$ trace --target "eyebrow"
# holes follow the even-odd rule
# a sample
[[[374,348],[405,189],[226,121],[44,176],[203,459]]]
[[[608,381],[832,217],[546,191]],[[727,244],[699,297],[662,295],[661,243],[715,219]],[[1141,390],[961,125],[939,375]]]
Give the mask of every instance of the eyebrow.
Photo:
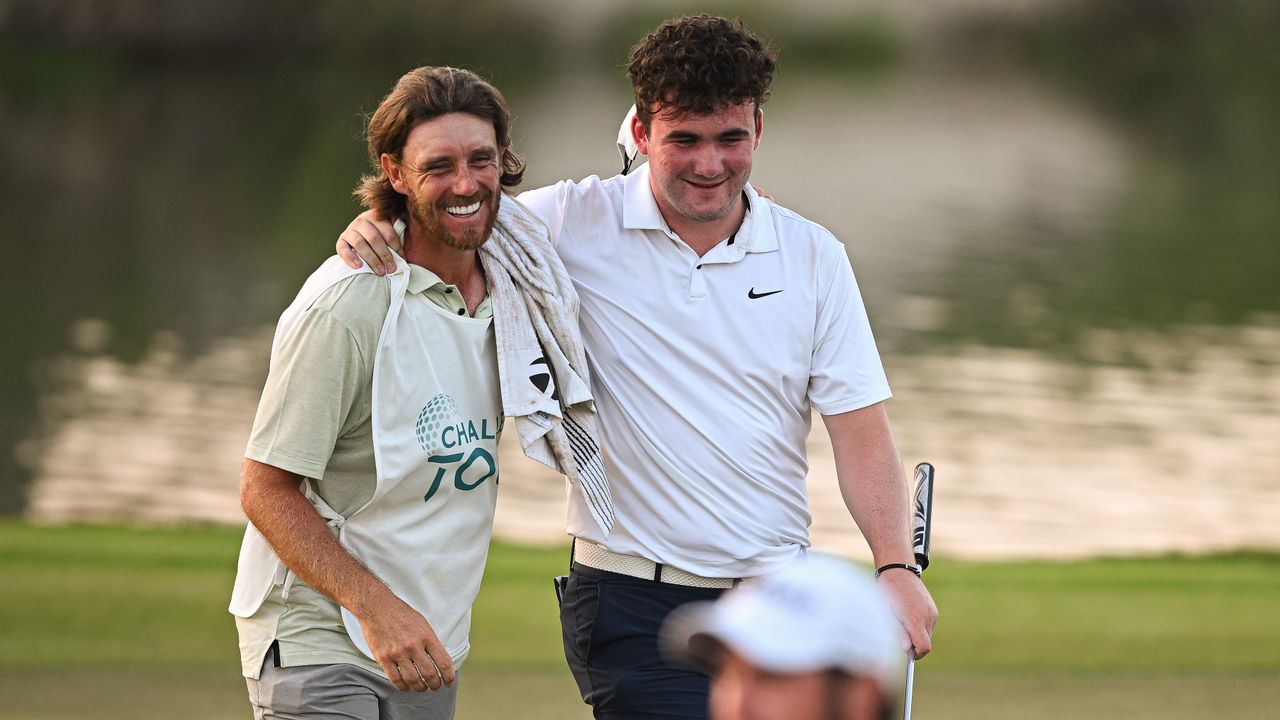
[[[452,156],[443,155],[441,156],[428,157],[420,166],[422,170],[426,171],[441,168],[451,167],[454,163]],[[468,161],[480,156],[496,157],[498,152],[496,147],[491,145],[485,145],[471,151],[467,156]]]
[[[718,140],[734,140],[749,136],[749,130],[741,128],[735,128],[715,134],[714,138]],[[675,130],[668,134],[667,139],[673,141],[699,140],[702,137],[695,132]]]

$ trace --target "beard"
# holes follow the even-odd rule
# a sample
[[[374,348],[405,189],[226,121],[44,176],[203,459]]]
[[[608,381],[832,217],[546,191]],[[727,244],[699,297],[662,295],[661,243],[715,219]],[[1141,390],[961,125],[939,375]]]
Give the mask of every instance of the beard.
[[[424,230],[427,235],[444,245],[455,249],[467,251],[477,249],[486,242],[492,231],[502,194],[482,189],[474,195],[465,198],[453,197],[443,198],[435,203],[411,195],[407,197],[407,207],[414,221]],[[477,201],[481,203],[479,211],[486,214],[482,228],[471,226],[453,232],[444,225],[444,217],[448,215],[445,205],[466,205]]]

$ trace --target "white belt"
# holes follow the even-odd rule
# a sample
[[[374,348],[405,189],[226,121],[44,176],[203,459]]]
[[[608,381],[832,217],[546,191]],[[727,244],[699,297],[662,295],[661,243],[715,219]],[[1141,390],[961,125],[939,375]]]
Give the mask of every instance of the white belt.
[[[596,543],[581,539],[575,539],[573,547],[573,561],[595,569],[668,584],[702,588],[725,589],[734,587],[740,580],[731,578],[711,578],[699,576],[677,568],[657,563],[644,558],[616,553]]]

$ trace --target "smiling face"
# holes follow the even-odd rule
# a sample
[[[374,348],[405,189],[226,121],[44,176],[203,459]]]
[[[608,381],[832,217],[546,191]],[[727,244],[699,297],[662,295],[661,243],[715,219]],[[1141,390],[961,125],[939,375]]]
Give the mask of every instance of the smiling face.
[[[500,200],[501,150],[497,144],[492,122],[467,113],[449,113],[419,123],[409,133],[400,162],[385,153],[380,160],[393,188],[406,196],[410,218],[406,241],[406,252],[412,254],[414,243],[421,242],[467,251],[476,249],[486,241],[492,229]]]
[[[661,110],[652,116],[647,129],[639,119],[633,120],[632,131],[639,150],[649,157],[651,186],[660,210],[670,226],[679,233],[681,225],[715,224],[731,220],[742,209],[743,189],[750,176],[754,153],[759,144],[762,127],[762,116],[753,101],[729,106],[708,114],[694,113],[675,114]]]

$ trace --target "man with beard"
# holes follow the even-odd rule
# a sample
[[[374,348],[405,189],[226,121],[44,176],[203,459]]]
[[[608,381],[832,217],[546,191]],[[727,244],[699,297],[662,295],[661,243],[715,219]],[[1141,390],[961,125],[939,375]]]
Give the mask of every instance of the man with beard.
[[[243,668],[256,718],[450,719],[455,707],[457,669],[468,652],[470,609],[481,581],[491,532],[497,492],[497,437],[503,413],[491,294],[477,251],[491,236],[504,188],[520,183],[523,162],[510,149],[508,108],[496,89],[466,70],[423,67],[405,74],[372,115],[367,138],[374,170],[355,190],[364,204],[385,217],[403,218],[403,257],[385,277],[349,269],[333,257],[310,278],[277,327],[270,370],[240,475],[242,505],[249,520],[231,605],[237,621]]]

